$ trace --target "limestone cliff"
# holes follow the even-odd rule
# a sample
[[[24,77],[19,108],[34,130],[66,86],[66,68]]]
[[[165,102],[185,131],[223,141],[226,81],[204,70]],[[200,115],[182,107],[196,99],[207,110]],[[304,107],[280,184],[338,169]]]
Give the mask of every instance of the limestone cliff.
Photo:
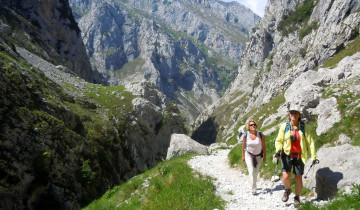
[[[239,67],[237,77],[222,99],[204,112],[195,125],[195,129],[204,122],[208,122],[212,118],[211,127],[218,127],[215,137],[219,140],[228,140],[235,137],[238,128],[250,118],[256,119],[269,134],[276,130],[278,124],[285,121],[288,104],[298,104],[304,113],[304,117],[311,122],[318,120],[317,135],[325,134],[337,121],[346,119],[346,113],[359,109],[345,108],[340,105],[344,102],[342,98],[350,94],[353,100],[358,101],[358,93],[359,78],[357,66],[358,55],[341,63],[338,62],[346,56],[350,56],[358,52],[360,15],[359,8],[360,2],[356,0],[317,0],[276,1],[269,0],[264,17],[261,21],[256,31],[250,36]],[[338,102],[330,103],[325,101],[331,97],[335,97]],[[333,109],[323,109],[325,103],[332,104]],[[345,88],[349,88],[351,92],[340,92]],[[359,134],[350,134],[355,140]],[[204,133],[209,133],[208,129],[203,129]],[[351,106],[357,106],[351,102]]]
[[[0,4],[5,7],[10,9],[16,12],[31,23],[31,26],[27,24],[18,24],[19,30],[28,30],[26,36],[33,38],[30,41],[38,43],[40,48],[38,53],[40,53],[43,58],[52,62],[58,65],[61,64],[73,71],[80,77],[90,82],[103,83],[105,82],[98,73],[93,71],[86,53],[82,39],[80,30],[72,14],[69,4],[67,0],[52,1],[48,0],[40,1],[35,0],[27,1],[17,0],[11,1],[1,0]],[[13,37],[21,42],[22,37]]]
[[[86,82],[81,77],[92,82],[94,78],[81,39],[79,31],[74,20],[70,18],[71,14],[66,1],[7,1],[5,6],[1,0],[0,9],[0,198],[0,209],[78,209],[101,195],[107,190],[152,167],[165,158],[172,133],[185,133],[183,121],[176,106],[170,101],[150,83],[144,82],[138,91],[141,95],[130,94],[123,86],[105,86]]]
[[[237,64],[244,49],[245,43],[251,30],[258,22],[260,18],[248,9],[237,3],[225,3],[217,0],[197,1],[193,0],[125,1],[98,0],[86,1],[70,0],[70,4],[78,19],[87,51],[93,66],[106,77],[111,85],[123,84],[130,88],[142,81],[147,81],[152,83],[169,98],[177,101],[180,110],[187,117],[190,122],[195,118],[208,106],[219,99],[236,75]]]

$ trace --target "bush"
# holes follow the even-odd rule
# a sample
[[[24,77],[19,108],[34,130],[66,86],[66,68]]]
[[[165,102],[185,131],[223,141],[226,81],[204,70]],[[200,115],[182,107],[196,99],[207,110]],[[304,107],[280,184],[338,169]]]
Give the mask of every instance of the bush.
[[[84,160],[82,166],[78,169],[76,178],[84,185],[89,185],[94,181],[95,177],[95,172],[93,172],[89,164],[90,164],[90,160],[86,160],[85,162]]]

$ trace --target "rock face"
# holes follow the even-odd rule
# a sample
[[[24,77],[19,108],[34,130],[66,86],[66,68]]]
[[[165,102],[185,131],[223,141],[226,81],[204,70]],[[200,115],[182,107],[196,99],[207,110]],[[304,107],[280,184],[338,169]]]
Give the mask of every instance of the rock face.
[[[309,168],[312,162],[309,160],[305,168],[305,172],[308,172],[308,178],[304,180],[304,186],[310,189],[314,189],[316,193],[318,198],[325,199],[331,199],[335,196],[338,191],[343,190],[347,191],[353,185],[360,185],[360,174],[358,173],[360,168],[360,161],[358,155],[360,151],[359,147],[352,146],[348,144],[345,144],[340,146],[327,148],[321,148],[318,152],[318,158],[320,161],[320,163],[313,166],[309,172]]]
[[[213,119],[212,127],[218,128],[216,139],[224,141],[234,139],[237,129],[250,119],[256,120],[259,129],[266,129],[263,134],[271,136],[273,141],[280,124],[287,119],[289,105],[296,105],[301,108],[302,115],[309,123],[316,126],[316,130],[313,134],[315,140],[318,144],[322,141],[333,143],[338,146],[329,148],[322,147],[318,152],[318,157],[320,164],[313,167],[308,175],[308,180],[304,180],[308,188],[314,189],[319,198],[330,199],[340,190],[346,190],[359,183],[358,173],[360,169],[358,157],[359,147],[342,143],[358,144],[359,135],[358,122],[360,96],[358,87],[360,83],[360,51],[353,48],[359,44],[359,27],[360,21],[359,0],[335,0],[331,1],[321,0],[317,1],[305,0],[290,1],[284,0],[269,0],[264,17],[260,23],[259,27],[250,37],[241,61],[237,77],[222,99],[203,112],[194,125],[195,131],[199,136],[209,133],[210,126],[203,127],[209,119]],[[305,172],[309,170],[311,162],[307,162]],[[347,131],[348,123],[352,127]],[[312,133],[310,125],[307,129]],[[339,129],[334,132],[335,126]]]
[[[190,137],[183,134],[172,134],[171,137],[170,146],[167,153],[166,159],[170,159],[184,154],[194,153],[201,154],[207,154],[208,150],[206,146],[201,144],[190,138]]]
[[[98,0],[86,1],[70,0],[71,7],[75,13],[81,29],[84,42],[93,67],[103,74],[111,85],[119,85],[133,86],[144,81],[151,82],[164,94],[172,100],[177,100],[180,111],[191,121],[198,116],[200,112],[217,100],[235,77],[237,63],[240,59],[249,33],[258,22],[260,18],[248,9],[237,3],[225,3],[217,0],[197,1],[193,0],[125,1],[110,1]]]
[[[337,102],[324,96],[324,92],[346,86],[351,89],[360,84],[351,81],[359,79],[358,66],[358,54],[344,59],[334,68],[323,67],[325,61],[339,52],[353,42],[357,42],[359,32],[360,14],[358,10],[360,2],[356,0],[312,1],[299,0],[295,1],[275,1],[269,0],[265,14],[259,25],[258,29],[250,36],[239,67],[238,75],[222,98],[206,110],[202,114],[194,124],[195,129],[208,119],[215,118],[215,122],[220,129],[216,138],[226,140],[232,137],[240,122],[244,122],[255,116],[256,112],[273,100],[283,100],[273,107],[269,107],[261,117],[256,115],[256,119],[271,129],[278,126],[280,119],[285,119],[288,106],[294,103],[302,108],[307,119],[313,119],[317,117],[323,126],[318,127],[316,134],[320,135],[327,131],[332,125],[340,120]],[[304,16],[297,19],[293,17],[300,14]],[[290,22],[295,19],[299,22]],[[328,109],[323,109],[324,105]]]
[[[82,39],[80,30],[72,14],[69,4],[67,0],[62,0],[52,1],[48,0],[40,1],[35,0],[27,1],[18,0],[14,1],[1,0],[0,4],[15,11],[29,22],[23,24],[17,25],[17,29],[22,31],[25,30],[29,34],[24,34],[28,37],[32,37],[32,42],[37,42],[39,49],[32,49],[34,50],[38,50],[42,57],[55,64],[63,64],[82,78],[89,82],[104,83],[99,74],[93,71],[86,53]],[[2,14],[8,17],[6,13],[10,12],[8,9],[2,8]],[[16,37],[15,39],[21,40],[24,37]],[[9,19],[5,21],[11,22],[12,20]],[[42,40],[42,42],[37,41]]]
[[[79,42],[64,41],[65,45],[59,44],[59,49],[53,48],[54,40],[61,40],[76,35],[76,30],[72,29],[70,20],[60,14],[59,6],[64,15],[71,14],[69,10],[60,6],[67,6],[67,1],[6,1],[8,8],[0,4],[0,144],[0,209],[79,209],[101,195],[107,190],[152,167],[166,158],[166,153],[170,143],[171,133],[185,133],[184,123],[179,111],[171,101],[167,100],[166,96],[154,88],[153,84],[143,83],[137,91],[140,95],[134,95],[125,90],[124,86],[112,87],[89,83],[78,76],[94,82],[85,54],[81,54],[81,42],[80,35],[75,36]],[[45,23],[38,23],[41,28],[34,22],[30,23],[18,13],[25,7],[24,15],[30,14],[31,20],[41,17]],[[46,21],[63,28],[46,35]],[[70,58],[66,56],[67,49],[76,56]]]

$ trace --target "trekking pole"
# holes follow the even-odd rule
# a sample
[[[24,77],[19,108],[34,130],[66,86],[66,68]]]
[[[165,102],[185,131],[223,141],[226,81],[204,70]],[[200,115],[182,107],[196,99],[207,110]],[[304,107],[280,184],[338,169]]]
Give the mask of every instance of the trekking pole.
[[[317,159],[314,160],[316,161],[312,163],[309,169],[304,177],[306,179],[307,178],[307,174],[308,174],[313,165],[318,164],[319,164],[319,160]]]
[[[276,178],[276,174],[279,160],[279,158],[276,163],[276,167],[275,168],[274,173],[271,179],[271,182],[275,182],[278,181],[278,178]],[[270,193],[272,196],[273,191],[273,187],[271,187],[271,191]]]
[[[273,176],[272,177],[271,181],[274,181],[272,182],[277,181],[276,178],[277,180],[276,176],[277,168],[278,168],[278,164],[279,160],[277,160],[276,165]]]

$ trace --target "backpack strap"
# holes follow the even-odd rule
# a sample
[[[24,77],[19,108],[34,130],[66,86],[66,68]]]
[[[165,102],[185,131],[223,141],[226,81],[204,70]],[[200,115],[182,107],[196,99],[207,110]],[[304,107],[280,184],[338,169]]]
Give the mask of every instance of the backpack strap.
[[[289,120],[288,122],[287,120],[284,134],[285,136],[285,133],[291,129],[291,126]]]
[[[300,122],[300,128],[302,132],[304,135],[305,137],[305,123],[301,121]]]
[[[245,149],[246,152],[247,150],[247,143],[246,138],[247,140],[248,131],[244,133],[243,134],[243,143],[246,142]]]
[[[243,143],[245,139],[247,139],[247,136],[249,131],[248,131],[244,133],[243,134],[244,138],[243,136],[244,139],[243,140]],[[260,141],[262,141],[263,133],[261,132],[259,132],[260,136]],[[246,146],[245,144],[245,150],[248,150],[246,149],[247,147],[247,145]],[[247,140],[246,142],[246,143],[247,144]]]
[[[305,137],[305,123],[302,121],[300,121],[300,129],[304,135]],[[290,130],[291,130],[291,126],[289,120],[288,122],[287,120],[284,134],[284,136],[286,132]]]

